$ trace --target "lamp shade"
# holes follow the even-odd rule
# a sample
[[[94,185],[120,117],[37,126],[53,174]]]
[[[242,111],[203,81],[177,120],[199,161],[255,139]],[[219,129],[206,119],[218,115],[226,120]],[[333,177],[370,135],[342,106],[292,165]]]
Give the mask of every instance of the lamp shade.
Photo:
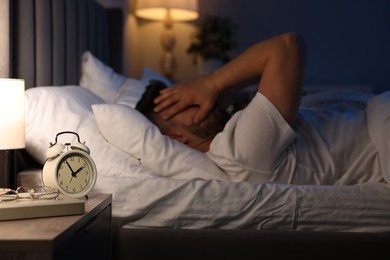
[[[195,20],[199,17],[198,10],[198,4],[197,0],[138,0],[135,12],[136,16],[145,19],[162,21],[166,19],[168,13],[169,11],[170,18],[174,21],[186,21]]]
[[[19,149],[25,147],[25,117],[24,113],[25,89],[25,84],[24,80],[18,79],[10,79],[0,78],[0,150]]]

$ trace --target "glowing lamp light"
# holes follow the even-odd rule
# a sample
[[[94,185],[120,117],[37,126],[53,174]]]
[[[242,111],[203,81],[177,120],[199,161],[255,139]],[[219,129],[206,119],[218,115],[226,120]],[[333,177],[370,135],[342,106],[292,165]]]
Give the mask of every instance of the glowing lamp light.
[[[16,79],[0,78],[0,150],[20,149],[25,147],[25,120],[24,116],[25,84],[24,80]]]
[[[173,54],[173,50],[176,43],[176,38],[172,29],[173,25],[173,22],[181,22],[195,20],[199,18],[198,7],[198,0],[138,0],[136,6],[135,15],[140,18],[144,19],[164,22],[165,29],[162,34],[161,41],[164,52],[161,59],[161,68],[164,75],[170,79],[172,79],[176,66],[176,60]]]

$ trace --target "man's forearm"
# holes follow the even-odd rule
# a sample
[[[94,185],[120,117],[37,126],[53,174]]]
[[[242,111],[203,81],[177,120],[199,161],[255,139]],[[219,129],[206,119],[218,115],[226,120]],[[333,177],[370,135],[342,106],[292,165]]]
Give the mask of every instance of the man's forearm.
[[[299,105],[303,73],[305,50],[302,38],[298,34],[292,33],[287,33],[263,41],[256,44],[246,50],[229,63],[213,72],[210,77],[214,82],[215,86],[221,91],[225,91],[236,90],[245,86],[245,83],[261,78],[258,91],[265,95],[275,106],[281,113],[287,121],[292,122],[295,117],[296,110]]]
[[[232,88],[236,89],[238,85],[238,88],[246,86],[247,82],[253,83],[255,81],[258,83],[264,70],[267,60],[275,53],[281,52],[281,49],[286,48],[286,36],[287,34],[279,35],[269,39],[260,42],[247,49],[224,66],[214,71],[210,76],[218,88],[224,90]]]

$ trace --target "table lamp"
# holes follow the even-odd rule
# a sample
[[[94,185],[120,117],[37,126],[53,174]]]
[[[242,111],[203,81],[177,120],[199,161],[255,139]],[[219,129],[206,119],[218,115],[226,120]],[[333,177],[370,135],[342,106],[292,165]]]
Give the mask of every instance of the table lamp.
[[[173,22],[179,22],[195,20],[199,17],[197,0],[138,0],[136,6],[135,15],[140,18],[145,19],[159,21],[163,21],[165,29],[162,34],[161,41],[164,52],[161,59],[161,67],[163,75],[172,80],[176,65],[176,60],[173,54],[173,50],[176,43],[176,38],[172,28],[173,26]]]
[[[0,176],[1,186],[5,185],[9,186],[13,184],[12,182],[14,166],[13,157],[13,150],[20,149],[25,147],[25,117],[24,119],[25,84],[24,80],[18,79],[0,78],[0,149],[5,151],[5,158],[3,167],[4,171],[1,172],[2,176]]]

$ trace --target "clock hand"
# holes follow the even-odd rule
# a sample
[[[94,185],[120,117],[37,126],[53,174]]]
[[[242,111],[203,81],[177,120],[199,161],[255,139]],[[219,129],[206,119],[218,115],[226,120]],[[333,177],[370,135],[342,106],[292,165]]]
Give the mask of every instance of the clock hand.
[[[73,177],[77,177],[76,174],[82,169],[78,169],[75,173],[72,168],[66,159],[65,161],[69,168],[71,172],[71,177],[69,181],[70,184],[71,182],[73,178]]]
[[[72,173],[73,176],[74,172],[67,160],[65,160],[65,161]]]
[[[72,173],[73,178],[74,177],[77,177],[77,175],[84,167],[83,166],[81,167],[77,170],[75,171],[77,172]]]

